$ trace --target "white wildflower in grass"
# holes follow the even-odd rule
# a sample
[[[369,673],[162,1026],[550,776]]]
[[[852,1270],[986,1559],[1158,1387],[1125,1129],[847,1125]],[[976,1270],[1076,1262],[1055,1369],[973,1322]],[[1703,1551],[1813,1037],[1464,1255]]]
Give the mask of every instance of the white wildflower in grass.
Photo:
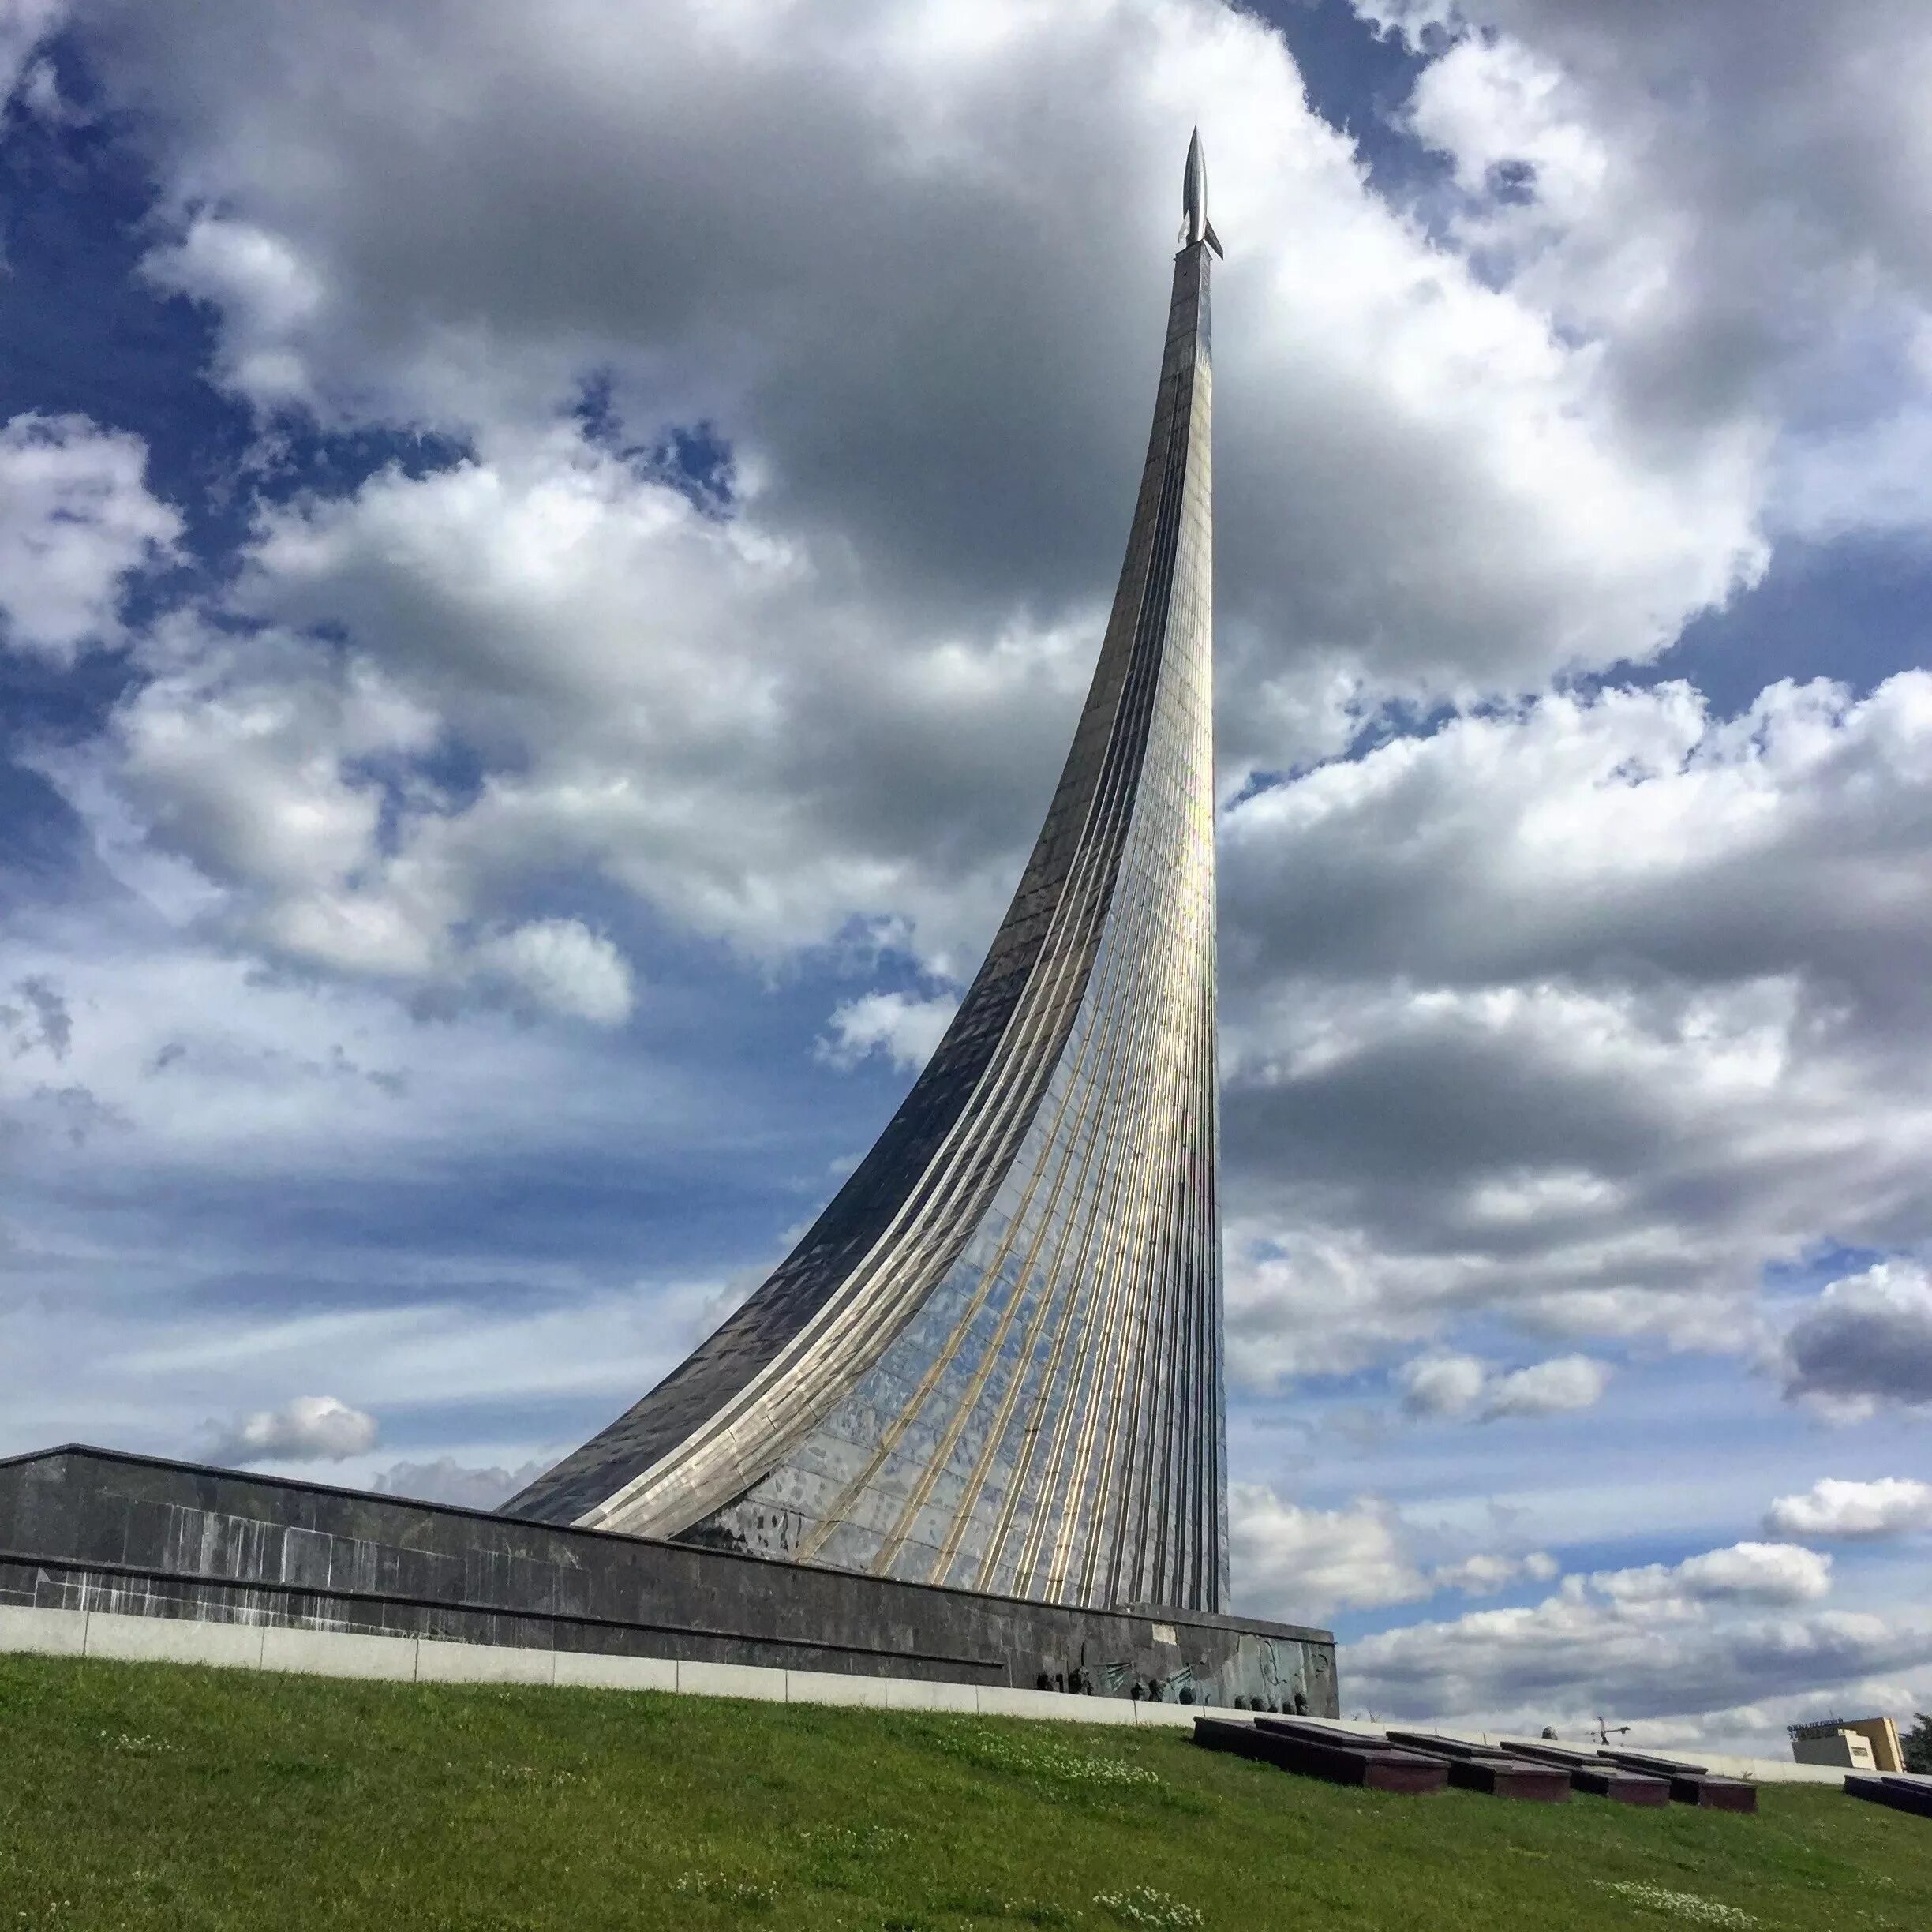
[[[489,1766],[485,1774],[489,1781],[498,1785],[516,1787],[560,1787],[581,1780],[582,1773],[563,1769],[548,1769],[528,1765]]]
[[[685,1872],[675,1882],[674,1889],[680,1895],[734,1906],[742,1910],[764,1910],[775,1904],[777,1895],[775,1889],[732,1878],[725,1874],[702,1872]]]
[[[1050,1904],[1026,1898],[1007,1898],[991,1893],[952,1896],[945,1902],[948,1910],[972,1919],[1010,1922],[1057,1932],[1057,1929],[1070,1928],[1080,1923],[1080,1915]]]
[[[1096,1894],[1092,1903],[1110,1915],[1118,1923],[1132,1927],[1166,1928],[1194,1928],[1204,1926],[1206,1921],[1200,1911],[1154,1889],[1141,1886],[1122,1893]]]
[[[1597,1881],[1599,1887],[1640,1906],[1698,1925],[1719,1928],[1720,1932],[1751,1932],[1759,1923],[1754,1916],[1732,1906],[1694,1894],[1677,1892],[1642,1881],[1614,1882]]]
[[[174,1743],[147,1736],[122,1732],[111,1735],[103,1729],[99,1735],[108,1748],[120,1754],[139,1757],[150,1757],[178,1752],[181,1747]]]
[[[903,1848],[912,1842],[910,1833],[894,1828],[874,1825],[866,1826],[803,1828],[800,1835],[813,1850],[829,1855],[856,1858],[875,1856]]]
[[[990,1731],[948,1733],[940,1740],[942,1749],[985,1765],[1030,1777],[1042,1783],[1071,1787],[1102,1789],[1158,1787],[1163,1780],[1154,1770],[1124,1759],[1094,1756],[1053,1743],[1024,1741]]]

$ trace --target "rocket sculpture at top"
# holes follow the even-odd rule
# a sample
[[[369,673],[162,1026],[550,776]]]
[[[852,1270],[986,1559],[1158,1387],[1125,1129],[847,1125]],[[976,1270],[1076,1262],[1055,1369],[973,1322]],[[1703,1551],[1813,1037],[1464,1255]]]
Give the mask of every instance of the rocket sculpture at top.
[[[1194,245],[1204,241],[1217,257],[1223,256],[1223,249],[1207,215],[1207,185],[1204,156],[1197,129],[1193,132],[1185,167],[1183,185],[1183,246]]]
[[[1093,680],[1046,821],[991,949],[933,1057],[867,1156],[785,1260],[746,1303],[635,1406],[504,1507],[505,1513],[1054,1602],[1220,1609],[1226,1597],[1226,1531],[1220,1242],[1218,1221],[1211,629],[1210,252],[1222,253],[1206,208],[1206,167],[1196,133],[1184,173],[1183,216],[1152,429],[1121,573]]]

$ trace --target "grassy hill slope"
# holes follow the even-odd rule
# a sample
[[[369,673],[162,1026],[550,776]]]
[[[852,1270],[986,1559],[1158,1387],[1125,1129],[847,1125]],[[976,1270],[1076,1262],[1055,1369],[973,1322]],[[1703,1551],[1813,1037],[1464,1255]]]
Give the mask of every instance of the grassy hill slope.
[[[1921,1932],[1932,1923],[1932,1825],[1813,1787],[1768,1787],[1758,1818],[1631,1809],[1583,1798],[1552,1808],[1452,1793],[1417,1800],[1337,1789],[1195,1749],[1185,1734],[584,1691],[358,1683],[170,1667],[0,1656],[0,1932],[354,1928],[357,1932],[593,1932],[650,1927],[953,1928],[996,1926],[1485,1929],[1705,1926],[1782,1932]]]

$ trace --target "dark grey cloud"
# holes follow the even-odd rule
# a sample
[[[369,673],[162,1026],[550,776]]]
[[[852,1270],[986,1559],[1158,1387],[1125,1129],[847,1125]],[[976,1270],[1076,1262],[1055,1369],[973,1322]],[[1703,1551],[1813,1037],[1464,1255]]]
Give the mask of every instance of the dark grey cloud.
[[[1932,1406],[1932,1282],[1924,1269],[1911,1264],[1889,1263],[1830,1284],[1788,1332],[1784,1344],[1784,1384],[1787,1395],[1854,1403]]]
[[[32,1088],[15,1119],[0,1115],[0,1129],[51,1131],[77,1148],[88,1146],[102,1129],[123,1128],[128,1124],[125,1114],[83,1084],[69,1083],[60,1085],[42,1084]]]
[[[1921,95],[1932,29],[1916,0],[1852,0],[1823,9],[1794,0],[1732,0],[1649,12],[1601,0],[1458,0],[1460,43],[1421,79],[1410,122],[1420,136],[1455,153],[1473,204],[1460,213],[1465,234],[1539,290],[1570,325],[1603,337],[1608,373],[1657,436],[1676,439],[1766,408],[1782,413],[1831,390],[1839,422],[1854,421],[1879,392],[1856,393],[1849,376],[1909,362],[1910,314],[1932,298],[1932,247]],[[1451,17],[1442,0],[1355,0],[1363,17],[1417,28]],[[1530,163],[1536,181],[1526,200],[1485,194],[1483,177],[1512,159]]]
[[[0,1027],[10,1038],[16,1056],[39,1050],[57,1061],[66,1059],[73,1037],[72,1016],[66,1003],[51,978],[35,973],[18,979],[12,987],[13,1001],[0,1004]]]
[[[100,2],[88,14],[108,73],[155,144],[185,238],[155,271],[223,309],[230,375],[259,395],[482,431],[550,406],[593,368],[646,438],[661,418],[711,420],[743,451],[762,519],[856,552],[881,611],[982,622],[1018,608],[1045,620],[1085,610],[1111,580],[1137,470],[1188,112],[1174,99],[1201,99],[1234,247],[1219,293],[1222,598],[1261,691],[1303,653],[1396,679],[1513,687],[1561,662],[1647,656],[1756,560],[1747,478],[1646,447],[1598,408],[1588,369],[1535,310],[1481,284],[1368,195],[1348,141],[1307,111],[1285,45],[1260,22],[1208,4],[1007,16],[995,54],[964,7],[792,9],[745,38],[714,32],[699,8],[662,8],[646,48],[621,6],[580,8],[569,36],[542,32],[516,7],[271,8],[249,37],[229,34],[202,10]],[[1230,713],[1241,751],[1275,702]],[[1559,485],[1569,478],[1592,497],[1587,527]]]
[[[1329,1320],[1387,1339],[1428,1332],[1420,1312],[1503,1307],[1566,1333],[1657,1331],[1747,1347],[1754,1330],[1743,1310],[1764,1265],[1832,1239],[1881,1249],[1913,1247],[1932,1226],[1925,1092],[1932,931],[1916,882],[1932,861],[1932,771],[1921,723],[1932,688],[1914,672],[1859,702],[1837,687],[1774,687],[1743,718],[1714,721],[1682,687],[1547,700],[1512,714],[1461,719],[1248,799],[1228,814],[1223,839],[1224,1070],[1229,1205],[1253,1260],[1237,1269],[1238,1328],[1259,1361],[1296,1358]],[[1353,1255],[1361,1294],[1299,1298],[1292,1284],[1319,1251]]]

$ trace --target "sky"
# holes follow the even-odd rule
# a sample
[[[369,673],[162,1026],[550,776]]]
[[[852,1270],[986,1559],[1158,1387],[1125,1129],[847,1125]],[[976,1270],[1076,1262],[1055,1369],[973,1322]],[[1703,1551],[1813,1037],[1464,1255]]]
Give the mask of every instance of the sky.
[[[1713,0],[1692,9],[1603,0],[556,0],[0,2],[0,1455],[78,1440],[489,1506],[629,1405],[762,1278],[889,1117],[990,938],[1046,804],[1095,656],[1139,473],[1189,129],[1201,126],[1217,230],[1217,654],[1224,1165],[1235,1604],[1336,1629],[1345,1711],[1584,1732],[1601,1714],[1649,1743],[1782,1752],[1789,1721],[1932,1705],[1932,18],[1918,0]]]

